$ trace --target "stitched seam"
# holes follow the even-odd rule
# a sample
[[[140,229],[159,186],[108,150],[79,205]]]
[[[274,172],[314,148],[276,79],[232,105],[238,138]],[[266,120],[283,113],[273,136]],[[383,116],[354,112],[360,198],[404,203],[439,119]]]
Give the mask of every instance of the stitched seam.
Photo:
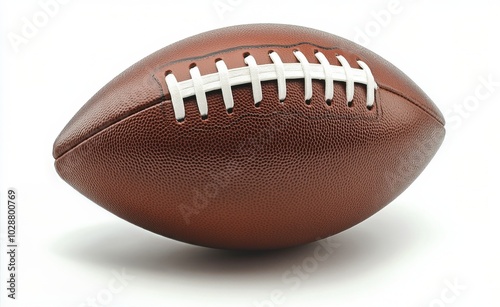
[[[439,117],[429,110],[429,109],[422,106],[413,99],[407,96],[392,88],[382,84],[379,84],[379,88],[383,89],[396,95],[402,98],[403,98],[422,110],[434,119],[439,123],[444,126],[444,122],[443,121],[439,119]]]
[[[161,85],[161,84],[154,74],[152,76],[158,86],[161,94],[159,98],[148,103],[144,105],[130,113],[118,117],[112,121],[104,125],[102,125],[96,128],[91,132],[75,141],[75,144],[66,149],[66,150],[58,155],[55,159],[55,161],[80,144],[91,138],[102,131],[128,118],[129,117],[134,115],[160,103],[166,100],[166,96]]]
[[[184,99],[192,96],[196,97],[200,115],[207,116],[208,110],[206,93],[216,90],[222,90],[224,102],[227,110],[233,108],[232,86],[251,84],[253,92],[254,104],[259,104],[262,99],[262,91],[261,84],[265,81],[276,81],[278,85],[279,101],[284,102],[286,98],[286,82],[295,79],[303,79],[305,83],[304,101],[307,102],[312,96],[312,80],[323,80],[326,89],[325,96],[325,101],[333,99],[333,87],[336,82],[345,82],[346,86],[347,103],[353,100],[354,94],[354,83],[367,85],[367,107],[372,108],[374,100],[374,95],[377,85],[368,66],[360,60],[357,61],[361,68],[352,68],[343,56],[336,55],[342,65],[332,65],[321,52],[316,52],[315,56],[322,63],[309,63],[302,52],[295,50],[294,54],[300,63],[292,62],[282,62],[278,52],[268,53],[274,64],[258,64],[250,53],[245,58],[246,66],[231,69],[227,70],[223,59],[215,63],[217,67],[222,63],[223,70],[216,73],[201,75],[198,66],[194,65],[190,68],[191,78],[178,83],[174,72],[170,72],[166,75],[165,79],[174,108],[174,115],[178,121],[183,121],[185,116]],[[225,75],[225,84],[221,76]]]

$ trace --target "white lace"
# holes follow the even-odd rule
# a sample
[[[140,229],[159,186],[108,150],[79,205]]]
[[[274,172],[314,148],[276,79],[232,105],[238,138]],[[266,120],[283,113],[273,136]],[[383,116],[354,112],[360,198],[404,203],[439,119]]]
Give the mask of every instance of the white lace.
[[[276,81],[278,86],[278,97],[282,103],[286,98],[286,81],[290,79],[304,79],[304,99],[307,103],[313,96],[312,80],[325,80],[325,101],[331,101],[334,96],[334,82],[346,82],[346,102],[350,103],[354,97],[354,83],[365,84],[367,88],[366,107],[371,108],[374,104],[377,85],[368,65],[362,61],[357,61],[360,68],[352,68],[344,57],[340,55],[336,56],[342,66],[331,65],[325,55],[320,52],[314,53],[319,63],[310,63],[302,52],[295,50],[294,54],[299,63],[283,63],[277,52],[273,52],[269,54],[273,64],[258,65],[253,56],[247,55],[244,59],[247,66],[232,69],[228,69],[223,60],[216,61],[217,73],[202,75],[197,66],[193,66],[190,70],[191,79],[178,82],[173,73],[167,74],[165,78],[170,94],[175,116],[178,121],[182,121],[185,117],[184,98],[195,96],[200,114],[205,119],[208,115],[208,105],[205,93],[221,89],[226,110],[230,113],[234,106],[234,99],[232,93],[232,86],[247,84],[251,84],[255,104],[258,105],[263,100],[262,87],[262,81]]]

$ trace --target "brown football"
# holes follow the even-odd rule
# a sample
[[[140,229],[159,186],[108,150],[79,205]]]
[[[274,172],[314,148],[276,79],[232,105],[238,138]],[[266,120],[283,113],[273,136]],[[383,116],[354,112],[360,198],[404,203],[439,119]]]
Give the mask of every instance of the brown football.
[[[143,228],[170,238],[207,247],[247,250],[282,248],[307,243],[336,234],[364,220],[385,206],[406,189],[423,170],[439,148],[445,134],[443,116],[426,94],[408,77],[381,57],[350,41],[321,31],[290,25],[260,24],[229,27],[200,34],[170,45],[143,59],[116,77],[91,98],[70,121],[55,141],[53,152],[57,171],[61,177],[82,194],[114,214]]]

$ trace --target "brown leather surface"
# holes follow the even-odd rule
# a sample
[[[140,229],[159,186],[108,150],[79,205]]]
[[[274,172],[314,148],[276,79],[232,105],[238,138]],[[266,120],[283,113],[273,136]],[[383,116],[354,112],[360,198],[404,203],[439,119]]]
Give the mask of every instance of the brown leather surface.
[[[297,245],[335,234],[356,224],[378,211],[403,191],[420,174],[439,147],[444,137],[444,119],[432,101],[406,76],[380,57],[353,43],[330,34],[305,28],[281,25],[252,25],[227,28],[201,34],[171,45],[140,61],[113,80],[94,96],[65,127],[54,144],[55,165],[60,176],[81,193],[115,214],[139,226],[165,236],[187,242],[212,247],[240,249],[268,249]],[[220,90],[208,93],[208,119],[201,120],[194,96],[185,100],[186,118],[181,124],[176,121],[164,77],[167,71],[173,72],[179,81],[189,79],[189,66],[195,62],[202,74],[216,73],[215,60],[223,58],[229,69],[244,66],[244,54],[248,52],[254,56],[259,64],[271,63],[268,54],[270,50],[276,51],[284,62],[298,62],[292,52],[296,49],[302,51],[310,62],[318,63],[314,56],[315,49],[323,52],[332,64],[340,65],[334,55],[343,55],[353,67],[358,67],[356,59],[361,59],[370,67],[378,85],[375,107],[369,111],[366,107],[366,87],[356,84],[353,107],[346,106],[345,83],[335,82],[335,97],[330,107],[324,100],[324,81],[313,81],[313,98],[309,106],[304,101],[304,82],[300,80],[287,81],[287,97],[283,103],[279,103],[277,84],[272,81],[263,83],[263,100],[259,107],[254,106],[251,85],[233,87],[235,104],[233,113],[227,115]]]

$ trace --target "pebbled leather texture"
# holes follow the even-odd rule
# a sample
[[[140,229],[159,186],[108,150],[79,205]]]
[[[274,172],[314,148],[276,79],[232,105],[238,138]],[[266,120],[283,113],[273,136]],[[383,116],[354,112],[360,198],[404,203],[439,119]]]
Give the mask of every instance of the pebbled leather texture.
[[[404,74],[385,60],[364,48],[342,38],[320,31],[288,25],[261,24],[231,27],[204,33],[170,45],[145,58],[115,78],[86,103],[62,131],[54,143],[55,166],[60,176],[81,193],[116,215],[153,232],[178,240],[204,246],[232,249],[270,249],[287,247],[314,241],[340,232],[364,220],[385,206],[409,186],[433,157],[445,135],[443,116],[428,96]],[[176,121],[164,77],[167,72],[174,73],[178,81],[190,79],[189,66],[196,63],[203,75],[216,72],[215,60],[223,59],[229,69],[245,66],[244,55],[249,53],[261,64],[272,63],[268,53],[275,50],[284,62],[298,62],[292,52],[299,49],[311,63],[318,63],[313,53],[320,50],[333,65],[340,65],[335,55],[343,55],[352,67],[359,67],[355,60],[360,59],[369,66],[378,85],[375,106],[370,111],[366,107],[366,86],[356,84],[353,106],[346,105],[345,83],[335,81],[335,95],[330,107],[324,100],[324,81],[313,80],[313,97],[308,105],[304,100],[304,80],[287,80],[287,98],[279,102],[277,82],[262,82],[263,100],[257,108],[254,104],[251,84],[232,87],[235,104],[233,113],[227,114],[220,90],[208,93],[208,119],[202,120],[194,97],[185,99],[186,119],[180,123]]]

